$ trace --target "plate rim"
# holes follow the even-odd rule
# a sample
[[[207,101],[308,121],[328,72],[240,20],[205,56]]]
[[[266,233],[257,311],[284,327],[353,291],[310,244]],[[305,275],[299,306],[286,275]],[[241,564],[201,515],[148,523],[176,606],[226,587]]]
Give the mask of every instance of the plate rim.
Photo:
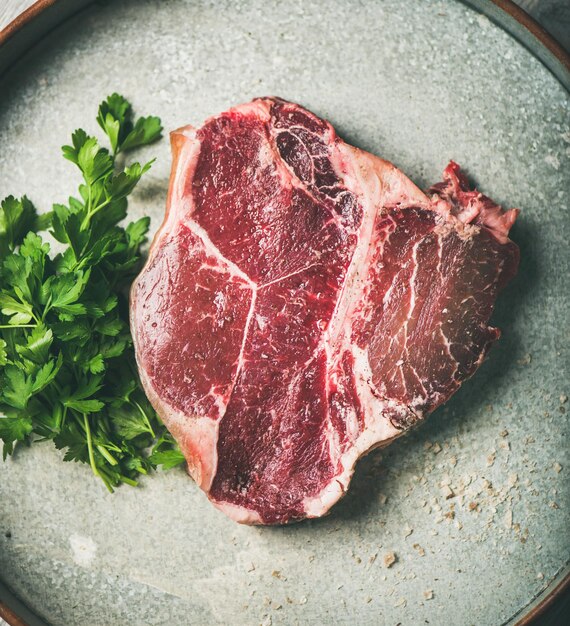
[[[537,51],[530,48],[524,38],[526,34],[547,56],[539,55],[539,59],[568,91],[570,91],[570,53],[543,27],[526,11],[511,0],[458,0],[476,11],[485,15],[513,37],[537,58]],[[33,42],[16,53],[15,58],[9,61],[5,67],[0,66],[0,77],[14,63],[53,28],[96,1],[97,0],[76,0],[72,3],[64,0],[36,0],[31,6],[0,30],[0,54],[3,50],[5,45],[46,11],[53,8],[54,20],[38,32]],[[509,19],[515,25],[517,29],[509,28]],[[54,13],[57,7],[59,15]]]
[[[540,60],[562,85],[566,90],[570,91],[570,53],[528,13],[511,0],[459,0],[475,11],[488,17]],[[3,53],[14,53],[4,66],[0,63],[0,78],[15,63],[56,27],[96,2],[96,0],[76,0],[71,2],[64,0],[36,0],[33,4],[4,27],[0,32],[0,59]],[[570,563],[566,563],[548,586],[505,622],[503,626],[538,626],[538,620],[558,601],[570,590]],[[9,604],[0,597],[0,617],[10,626],[47,626],[46,622],[25,606],[9,588],[0,580],[0,595],[11,597]],[[536,51],[529,47],[519,33],[509,28],[506,22],[509,18],[528,35],[538,48],[544,48],[561,66],[556,68],[550,65],[547,58],[537,56]],[[30,42],[6,50],[6,44],[15,42],[34,22],[38,27]],[[43,25],[35,21],[51,9],[53,13],[51,20],[46,20]],[[24,620],[25,613],[27,619],[33,619],[34,625]]]

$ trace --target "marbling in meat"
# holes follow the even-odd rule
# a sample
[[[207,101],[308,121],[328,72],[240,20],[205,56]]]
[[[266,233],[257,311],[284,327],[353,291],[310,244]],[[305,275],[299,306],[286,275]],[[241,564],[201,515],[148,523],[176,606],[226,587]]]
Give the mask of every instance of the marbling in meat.
[[[215,505],[238,522],[274,524],[323,515],[347,490],[357,459],[375,446],[388,444],[448,399],[479,366],[500,331],[487,325],[498,293],[518,269],[518,247],[507,238],[518,211],[505,211],[481,194],[470,190],[456,163],[449,164],[440,183],[424,194],[394,165],[342,142],[331,125],[295,103],[264,97],[207,120],[201,128],[185,127],[172,133],[173,163],[166,218],[152,245],[148,261],[133,287],[131,297],[132,325],[140,374],[149,398],[185,454],[191,475]]]

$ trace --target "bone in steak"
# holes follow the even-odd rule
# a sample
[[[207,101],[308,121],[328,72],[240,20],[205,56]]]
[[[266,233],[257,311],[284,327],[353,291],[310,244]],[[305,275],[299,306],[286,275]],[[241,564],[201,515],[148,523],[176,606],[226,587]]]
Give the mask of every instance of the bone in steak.
[[[518,247],[507,238],[518,211],[504,211],[488,198],[470,190],[456,163],[449,163],[442,182],[425,194],[392,164],[341,141],[330,124],[297,105],[275,98],[258,99],[207,120],[201,128],[185,127],[171,134],[174,159],[165,221],[154,239],[147,264],[133,286],[131,297],[132,328],[141,378],[150,400],[184,453],[191,475],[215,505],[237,522],[271,524],[324,515],[347,490],[357,459],[374,447],[386,445],[447,400],[481,363],[500,331],[487,325],[498,292],[517,271]]]

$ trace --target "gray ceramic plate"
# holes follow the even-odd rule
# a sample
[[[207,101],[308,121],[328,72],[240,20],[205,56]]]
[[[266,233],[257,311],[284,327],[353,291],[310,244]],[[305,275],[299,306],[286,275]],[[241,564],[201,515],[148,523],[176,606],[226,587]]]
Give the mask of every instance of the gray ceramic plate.
[[[95,131],[94,110],[100,99],[115,89],[128,95],[141,113],[160,113],[167,129],[201,120],[256,95],[275,94],[299,102],[330,120],[346,140],[393,161],[423,187],[437,180],[450,157],[463,165],[481,188],[503,204],[523,209],[512,235],[523,251],[519,276],[501,297],[494,319],[505,333],[478,374],[418,431],[360,462],[351,492],[327,518],[283,528],[239,527],[213,508],[181,469],[147,478],[139,489],[123,488],[110,496],[83,465],[65,464],[51,444],[24,449],[0,467],[0,577],[26,605],[52,625],[374,624],[417,624],[492,625],[517,622],[536,598],[565,576],[570,551],[568,473],[569,324],[569,97],[560,84],[531,53],[486,18],[454,0],[280,2],[276,0],[204,1],[127,0],[94,6],[57,29],[4,77],[0,89],[0,195],[26,193],[43,208],[66,196],[77,183],[58,151],[73,128],[81,125]],[[132,215],[150,214],[155,228],[162,216],[170,164],[167,140],[141,154],[159,158],[132,203]],[[385,569],[382,558],[389,552],[397,554],[397,564]],[[444,487],[450,484],[456,497],[446,500]]]

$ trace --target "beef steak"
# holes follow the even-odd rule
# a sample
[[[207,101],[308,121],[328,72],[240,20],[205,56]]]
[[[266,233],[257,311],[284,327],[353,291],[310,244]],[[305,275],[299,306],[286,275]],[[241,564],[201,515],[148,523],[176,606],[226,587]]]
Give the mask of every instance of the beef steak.
[[[153,242],[147,264],[133,286],[131,297],[132,327],[141,379],[149,398],[186,457],[190,474],[218,508],[240,523],[274,524],[323,515],[347,490],[357,459],[374,447],[388,444],[448,399],[479,366],[500,330],[487,326],[497,294],[518,269],[518,247],[507,238],[518,211],[505,211],[481,194],[471,190],[456,164],[450,163],[442,178],[426,195],[392,164],[341,141],[330,124],[299,106],[276,98],[263,98],[208,119],[200,129],[187,126],[172,133],[173,163],[166,217]]]

